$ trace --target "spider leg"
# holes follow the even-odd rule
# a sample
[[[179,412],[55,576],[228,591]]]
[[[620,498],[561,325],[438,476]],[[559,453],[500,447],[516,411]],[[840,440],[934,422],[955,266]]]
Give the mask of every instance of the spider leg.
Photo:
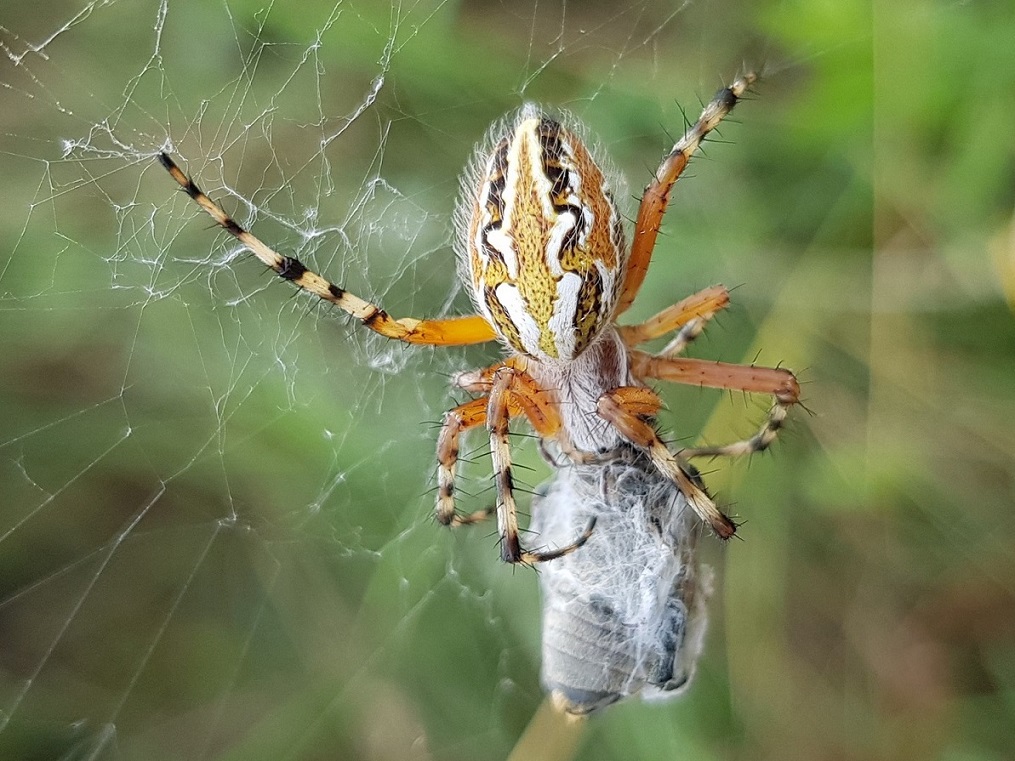
[[[573,445],[561,421],[554,397],[544,391],[526,371],[524,359],[516,356],[482,369],[459,373],[453,380],[455,385],[467,391],[489,395],[491,391],[495,374],[502,366],[515,370],[511,393],[511,402],[520,406],[540,437],[541,452],[547,462],[553,464],[558,463],[545,446],[548,441],[554,441],[564,456],[574,463],[586,463],[595,461],[601,456],[591,453],[581,452]]]
[[[595,519],[590,520],[582,534],[571,544],[554,550],[535,551],[522,548],[520,543],[516,504],[514,499],[510,452],[508,437],[508,425],[510,416],[511,396],[521,396],[517,392],[512,395],[512,387],[518,374],[516,369],[504,365],[494,373],[487,414],[487,423],[490,434],[492,460],[497,489],[497,507],[498,528],[501,539],[501,556],[504,562],[533,564],[554,559],[570,553],[584,545],[593,531]],[[542,435],[538,425],[533,422],[535,428]]]
[[[459,441],[461,433],[485,424],[494,375],[501,367],[517,365],[512,358],[485,368],[458,374],[454,380],[456,386],[484,396],[458,406],[447,413],[438,440],[437,450],[438,468],[438,491],[436,518],[440,523],[454,527],[481,521],[497,511],[494,507],[463,516],[455,512],[454,501],[455,470],[459,452]],[[530,376],[521,371],[512,375],[512,387],[508,394],[509,416],[525,415],[541,437],[552,438],[560,431],[560,419],[555,409]]]
[[[702,333],[706,324],[714,315],[714,313],[705,317],[700,317],[694,318],[680,328],[675,336],[663,349],[659,354],[662,356],[675,356],[683,353],[687,346]]]
[[[466,390],[484,396],[461,405],[445,414],[445,421],[437,438],[437,486],[436,521],[444,525],[454,527],[477,523],[495,512],[496,506],[463,515],[455,512],[455,470],[458,463],[459,441],[463,432],[486,424],[493,375],[506,363],[499,362],[489,367],[461,373],[456,380],[456,385]],[[541,438],[552,438],[560,432],[560,419],[555,409],[527,373],[517,372],[512,375],[512,387],[507,394],[507,414],[513,417],[524,414]]]
[[[542,440],[564,441],[564,435],[559,414],[551,399],[527,373],[517,367],[518,363],[510,360],[480,370],[460,374],[456,380],[457,386],[486,395],[460,405],[447,413],[438,439],[437,456],[439,464],[436,518],[440,523],[454,527],[480,522],[496,512],[502,545],[502,558],[508,562],[535,563],[553,559],[573,551],[582,545],[590,536],[594,522],[590,523],[581,536],[571,546],[544,552],[526,550],[520,546],[516,504],[514,500],[508,434],[509,418],[524,415]],[[485,424],[489,428],[491,440],[491,452],[498,494],[496,506],[465,515],[456,514],[454,503],[454,484],[460,436],[463,432]]]
[[[655,356],[638,351],[631,351],[631,372],[639,379],[652,378],[680,383],[771,395],[776,399],[759,431],[752,437],[721,446],[686,448],[679,453],[684,457],[724,456],[733,457],[765,450],[778,435],[790,407],[799,402],[799,385],[793,373],[783,368],[767,368],[708,361],[698,359]]]
[[[700,291],[661,311],[644,322],[634,325],[618,327],[618,331],[627,346],[632,347],[662,336],[674,330],[679,330],[678,336],[662,351],[664,355],[679,354],[686,343],[696,337],[716,312],[727,307],[729,303],[729,292],[724,286],[718,285]]]
[[[598,402],[598,413],[613,425],[629,441],[647,452],[656,468],[675,483],[681,491],[694,511],[721,539],[727,539],[734,535],[737,527],[732,520],[721,512],[706,491],[695,483],[686,465],[679,456],[670,452],[649,422],[661,406],[660,398],[648,388],[628,386],[616,388],[602,395]]]
[[[413,318],[394,319],[378,306],[349,292],[307,268],[298,259],[280,254],[237,223],[216,203],[209,198],[177,165],[166,153],[159,153],[159,160],[172,177],[191,198],[222,227],[283,279],[293,282],[296,286],[336,306],[357,319],[370,329],[386,337],[413,344],[448,346],[481,343],[493,340],[498,336],[492,326],[480,315],[432,320],[421,320]]]
[[[459,442],[461,433],[484,424],[487,416],[487,399],[483,397],[472,400],[456,407],[447,413],[438,438],[437,450],[438,468],[438,492],[435,515],[437,521],[444,525],[455,527],[481,521],[493,513],[493,509],[483,510],[467,515],[460,515],[455,511],[454,498],[455,471],[459,453]]]
[[[655,176],[645,189],[638,211],[629,262],[615,314],[619,315],[629,308],[644,280],[673,185],[686,167],[692,155],[705,137],[712,130],[727,116],[750,86],[757,80],[757,74],[750,72],[739,78],[731,85],[720,90],[704,108],[697,121],[686,130],[684,136],[676,143],[658,168]]]
[[[495,373],[501,368],[507,366],[518,371],[514,386],[527,380],[533,393],[529,395],[536,399],[539,390],[534,381],[526,371],[526,363],[524,359],[518,356],[512,356],[484,368],[460,372],[453,376],[452,382],[456,386],[472,393],[489,394],[492,388]]]

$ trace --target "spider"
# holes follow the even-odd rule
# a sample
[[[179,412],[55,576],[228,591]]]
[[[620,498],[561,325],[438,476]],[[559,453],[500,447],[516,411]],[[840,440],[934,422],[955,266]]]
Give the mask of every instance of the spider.
[[[737,456],[765,449],[777,435],[789,408],[799,400],[799,386],[791,371],[676,357],[730,299],[724,286],[713,286],[680,301],[640,324],[620,326],[615,321],[630,307],[643,282],[673,186],[706,135],[724,119],[758,77],[748,72],[718,92],[663,160],[641,198],[631,247],[626,247],[624,227],[607,177],[583,139],[584,130],[567,117],[553,118],[531,103],[493,126],[463,176],[457,211],[459,272],[469,289],[478,314],[440,319],[392,318],[386,311],[316,274],[295,258],[282,255],[236,223],[163,152],[159,160],[185,192],[223,228],[282,278],[338,307],[378,334],[412,344],[455,346],[500,340],[509,356],[481,370],[459,373],[454,384],[479,396],[447,412],[437,441],[437,521],[450,527],[471,524],[496,514],[502,560],[530,564],[556,559],[580,548],[594,531],[594,517],[571,543],[555,549],[526,549],[520,541],[508,438],[509,419],[523,416],[535,430],[545,453],[577,463],[602,462],[624,445],[644,451],[656,469],[675,484],[697,515],[723,540],[734,535],[736,527],[692,476],[689,457]],[[643,383],[650,379],[773,395],[775,403],[755,436],[727,445],[670,451],[653,426],[662,400]],[[488,429],[497,495],[494,507],[469,514],[456,512],[454,487],[460,435],[483,425]],[[673,340],[657,355],[636,349],[639,344],[675,332]]]

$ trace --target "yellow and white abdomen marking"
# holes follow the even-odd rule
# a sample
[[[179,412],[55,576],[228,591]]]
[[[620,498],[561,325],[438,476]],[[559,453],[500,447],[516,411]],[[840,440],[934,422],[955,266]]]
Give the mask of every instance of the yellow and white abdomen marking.
[[[535,359],[568,361],[579,355],[609,322],[615,306],[626,255],[622,223],[606,177],[578,135],[529,104],[493,135],[491,151],[478,155],[474,168],[463,186],[463,215],[470,215],[463,245],[475,304],[513,350]]]

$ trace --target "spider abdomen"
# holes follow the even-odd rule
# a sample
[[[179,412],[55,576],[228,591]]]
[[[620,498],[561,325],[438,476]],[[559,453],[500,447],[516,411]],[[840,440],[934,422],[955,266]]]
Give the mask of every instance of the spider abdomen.
[[[587,348],[613,316],[626,255],[622,222],[607,176],[577,131],[541,113],[531,103],[490,131],[489,149],[480,149],[463,183],[459,220],[469,219],[462,231],[462,253],[476,305],[510,347],[519,353],[541,361],[570,361]]]

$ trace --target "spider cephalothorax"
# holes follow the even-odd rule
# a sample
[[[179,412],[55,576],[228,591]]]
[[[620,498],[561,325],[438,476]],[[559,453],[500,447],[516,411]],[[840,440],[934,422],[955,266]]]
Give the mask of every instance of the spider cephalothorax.
[[[730,111],[757,77],[748,73],[720,90],[663,160],[640,201],[630,248],[625,247],[622,223],[607,176],[586,145],[581,127],[529,105],[494,127],[466,174],[458,214],[462,267],[479,315],[432,320],[398,319],[313,272],[296,259],[281,255],[238,225],[162,152],[160,161],[180,185],[215,220],[283,278],[342,309],[379,334],[409,343],[450,346],[502,340],[510,355],[484,369],[459,374],[455,384],[480,396],[448,411],[439,436],[437,518],[443,525],[466,525],[496,513],[504,561],[529,563],[550,560],[577,550],[592,534],[594,519],[572,543],[555,549],[529,551],[520,545],[507,433],[510,418],[524,415],[552,457],[583,463],[609,461],[619,447],[640,449],[659,472],[675,484],[690,507],[724,539],[737,530],[693,477],[686,459],[698,456],[735,456],[765,449],[775,437],[790,406],[798,401],[799,388],[792,372],[677,357],[716,312],[728,305],[728,292],[720,285],[698,292],[637,325],[619,326],[615,321],[631,305],[644,279],[672,187],[702,140]],[[769,394],[776,400],[761,430],[750,439],[719,447],[699,447],[670,452],[652,426],[662,401],[643,382],[652,379]],[[496,506],[464,516],[454,509],[454,480],[461,433],[481,425],[488,428],[497,490]],[[675,338],[657,355],[637,350],[637,345],[675,331]]]

